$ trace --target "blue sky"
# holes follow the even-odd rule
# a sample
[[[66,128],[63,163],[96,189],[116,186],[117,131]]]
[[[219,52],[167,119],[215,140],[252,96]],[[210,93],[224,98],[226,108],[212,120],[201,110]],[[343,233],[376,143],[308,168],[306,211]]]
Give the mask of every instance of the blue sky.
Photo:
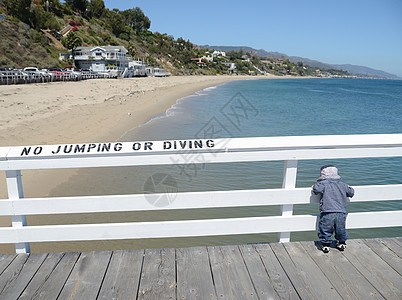
[[[174,1],[158,0],[104,0],[106,7],[110,9],[116,8],[123,10],[139,6],[151,20],[151,31],[170,34],[176,38],[180,37],[200,45],[249,46],[258,49],[281,52],[288,55],[305,57],[328,63],[361,65],[385,71],[402,77],[402,0],[338,0],[334,1],[318,0],[268,0],[232,1],[226,0],[216,1],[208,0],[198,1],[178,0]]]

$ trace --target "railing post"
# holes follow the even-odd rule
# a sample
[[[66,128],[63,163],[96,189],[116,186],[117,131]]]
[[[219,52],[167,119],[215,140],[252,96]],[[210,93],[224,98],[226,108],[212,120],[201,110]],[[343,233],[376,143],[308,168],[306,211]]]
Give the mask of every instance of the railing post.
[[[288,160],[284,162],[284,171],[282,187],[284,189],[293,189],[296,187],[297,165],[298,161],[296,160]],[[280,206],[281,216],[291,216],[293,213],[293,204],[288,204],[286,205],[282,205]],[[278,235],[278,242],[289,242],[290,240],[290,232],[279,232]]]
[[[9,200],[16,200],[24,198],[23,193],[22,183],[21,176],[21,171],[16,171],[6,171],[6,177],[8,196]],[[27,224],[26,215],[20,215],[18,216],[12,216],[12,227],[16,228],[26,226]],[[29,243],[15,243],[16,253],[30,253],[30,248]]]

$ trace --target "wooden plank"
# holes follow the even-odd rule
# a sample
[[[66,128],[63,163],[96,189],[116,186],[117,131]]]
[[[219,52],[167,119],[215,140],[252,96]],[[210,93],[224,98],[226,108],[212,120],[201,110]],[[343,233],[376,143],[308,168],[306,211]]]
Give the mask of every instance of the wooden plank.
[[[402,258],[402,243],[399,243],[397,239],[395,238],[380,238],[379,240],[393,252],[397,255]]]
[[[258,299],[258,295],[252,283],[250,276],[242,258],[239,250],[237,246],[217,246],[215,247],[208,247],[212,272],[216,290],[217,297],[220,299]]]
[[[208,252],[206,247],[196,247],[192,248],[176,249],[177,275],[177,299],[217,299],[210,266]]]
[[[361,276],[360,272],[342,255],[340,251],[333,249],[329,253],[325,254],[314,245],[314,242],[300,242],[310,256],[316,263],[340,295],[345,299],[384,299],[381,295],[365,278]]]
[[[106,299],[104,300],[113,299],[136,299],[138,290],[144,255],[144,250],[125,250],[123,251],[114,251],[99,294],[97,299]]]
[[[361,240],[349,240],[347,249],[343,254],[376,289],[381,293],[383,297],[390,300],[393,299],[402,299],[402,294],[401,290],[402,284],[402,280],[401,276],[376,254]]]
[[[398,253],[402,254],[401,249],[402,247],[395,243],[395,245],[392,244],[392,240],[388,241],[384,241],[380,239],[372,239],[368,240],[363,240],[370,248],[373,251],[385,261],[391,267],[401,275],[402,275],[402,258],[398,254]],[[395,252],[391,249],[393,249],[397,250],[399,252]]]
[[[175,249],[154,249],[150,250],[146,249],[145,253],[138,295],[138,299],[148,299],[152,300],[157,299],[176,299],[176,278]]]
[[[40,270],[35,276],[32,282],[28,286],[19,299],[19,300],[26,299],[32,299],[30,300],[39,299],[56,299],[66,282],[80,254],[78,253],[63,253],[61,258],[49,276],[45,277],[43,272]],[[50,264],[48,262],[49,258],[52,258],[53,254],[49,254],[49,255],[44,264]],[[42,283],[37,277],[43,279]],[[57,257],[57,254],[54,256]],[[45,267],[48,268],[49,266]]]
[[[31,299],[38,289],[44,284],[51,274],[56,266],[60,261],[64,255],[63,253],[49,253],[45,260],[24,291],[18,299]]]
[[[86,252],[82,253],[75,265],[66,283],[62,290],[58,299],[95,299],[98,293],[111,257],[111,251],[102,251],[100,252]]]
[[[259,254],[262,261],[268,274],[271,283],[277,293],[281,299],[295,300],[300,298],[284,270],[279,262],[270,246],[267,244],[257,244],[253,246]]]
[[[21,271],[24,266],[25,263],[29,256],[28,254],[18,254],[12,262],[11,262],[0,276],[0,296],[9,283],[11,283],[16,280],[16,278]]]
[[[63,256],[63,253],[50,253],[46,258],[42,265],[40,267],[38,271],[32,279],[24,291],[18,299],[31,299],[35,293],[37,289],[41,287],[43,284],[49,277],[52,272]]]
[[[0,277],[0,299],[16,299],[20,296],[27,286],[46,258],[48,254],[30,254],[29,256],[23,255],[20,260],[18,256],[10,265]]]
[[[395,238],[380,238],[379,240],[392,251],[396,254],[401,258],[402,258],[402,244],[398,242],[399,241]]]
[[[8,267],[11,262],[15,259],[16,255],[0,254],[0,275],[2,274],[4,270]]]
[[[324,299],[342,299],[333,286],[314,262],[305,251],[301,244],[293,242],[295,243],[270,244],[273,250],[298,293],[302,299],[315,299],[319,300]]]
[[[252,245],[240,245],[239,248],[242,256],[245,263],[255,289],[257,293],[260,300],[265,299],[280,299],[279,295],[278,295],[273,286],[272,281],[268,275],[267,271],[258,253]]]

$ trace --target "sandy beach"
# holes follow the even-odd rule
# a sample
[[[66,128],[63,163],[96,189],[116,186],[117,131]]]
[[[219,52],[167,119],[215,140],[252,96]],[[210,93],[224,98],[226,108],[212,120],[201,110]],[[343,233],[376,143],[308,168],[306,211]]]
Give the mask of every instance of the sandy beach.
[[[271,77],[229,76],[180,76],[182,77],[111,79],[102,79],[73,82],[58,82],[54,83],[0,86],[0,146],[65,144],[69,143],[110,142],[116,141],[127,131],[147,122],[151,118],[163,113],[176,103],[178,99],[185,97],[205,88],[233,80],[266,79]],[[53,189],[69,181],[78,171],[73,169],[45,170],[23,171],[22,178],[25,198],[44,197],[50,194]],[[5,172],[0,172],[0,200],[7,198],[5,178]],[[11,218],[0,217],[0,226],[11,226]],[[13,245],[0,245],[0,252],[12,252]],[[45,220],[31,216],[28,221],[32,225]],[[38,247],[34,247],[33,251],[48,251],[46,243]],[[92,249],[90,245],[84,244],[80,245],[79,249]],[[52,223],[52,215],[45,218]],[[63,248],[50,248],[55,252]],[[71,217],[64,216],[68,221],[72,221]],[[70,250],[75,250],[76,243]],[[129,243],[127,247],[133,247]]]
[[[127,131],[147,121],[152,117],[163,113],[180,99],[204,88],[232,80],[251,79],[247,76],[180,76],[182,77],[113,79],[91,80],[75,82],[59,82],[43,84],[12,85],[0,87],[0,146],[64,144],[69,143],[110,142],[115,141]],[[23,181],[25,197],[39,197],[46,196],[53,187],[65,181],[72,175],[72,171],[64,170],[58,172],[58,176],[54,176],[54,171],[47,177],[48,170],[31,172],[23,172]],[[1,173],[0,182],[0,198],[6,198],[5,175]]]

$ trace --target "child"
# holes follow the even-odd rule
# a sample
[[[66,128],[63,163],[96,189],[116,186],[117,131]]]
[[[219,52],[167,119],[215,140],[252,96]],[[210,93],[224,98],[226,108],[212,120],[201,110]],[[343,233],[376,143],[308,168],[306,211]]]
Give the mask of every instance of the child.
[[[346,240],[348,239],[348,235],[345,229],[345,223],[347,214],[346,205],[347,207],[348,197],[354,197],[354,189],[343,182],[338,174],[338,169],[332,165],[326,165],[320,168],[320,176],[317,180],[317,182],[312,188],[312,194],[321,194],[320,205],[320,216],[318,228],[318,236],[322,244],[322,250],[324,253],[328,253],[330,249],[330,245],[332,241],[331,237],[335,230],[335,238],[337,242],[336,246],[339,251],[344,251],[346,247]]]

